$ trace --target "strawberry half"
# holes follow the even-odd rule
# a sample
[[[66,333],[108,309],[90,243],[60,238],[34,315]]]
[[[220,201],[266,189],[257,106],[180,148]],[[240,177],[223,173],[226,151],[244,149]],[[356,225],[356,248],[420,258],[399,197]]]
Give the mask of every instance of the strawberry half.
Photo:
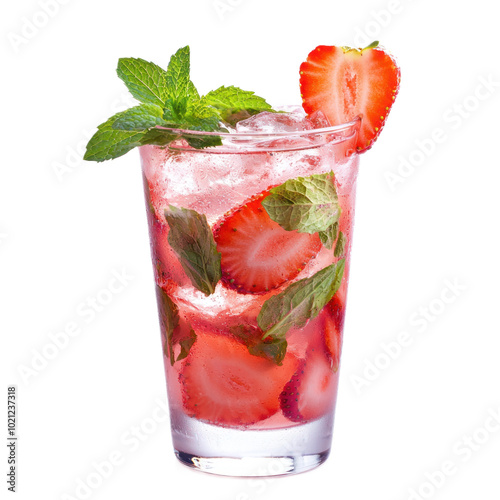
[[[286,385],[280,396],[281,409],[285,417],[294,422],[304,423],[321,417],[333,409],[337,391],[338,375],[332,372],[329,361],[323,352],[312,350],[306,354],[306,359],[302,361],[298,369]]]
[[[188,415],[214,424],[234,426],[249,425],[265,419],[276,413],[280,407],[280,394],[284,386],[298,367],[298,359],[288,352],[281,367],[263,358],[251,355],[243,344],[228,336],[206,332],[197,332],[198,337],[189,354],[179,376],[182,388],[184,409]]]
[[[225,286],[241,293],[261,294],[269,291],[296,277],[310,260],[315,257],[321,248],[321,243],[318,234],[299,233],[295,231],[288,231],[272,220],[260,203],[270,192],[265,191],[229,213],[214,229],[214,235],[218,250],[221,254],[222,281]]]
[[[399,90],[400,78],[400,70],[392,56],[377,46],[378,41],[363,49],[355,49],[347,47],[319,46],[310,53],[307,59],[300,67],[300,87],[304,110],[309,114],[321,110],[327,117],[332,125],[339,125],[353,120],[356,116],[361,115],[362,119],[356,147],[358,152],[364,152],[371,148],[383,128],[392,105]]]

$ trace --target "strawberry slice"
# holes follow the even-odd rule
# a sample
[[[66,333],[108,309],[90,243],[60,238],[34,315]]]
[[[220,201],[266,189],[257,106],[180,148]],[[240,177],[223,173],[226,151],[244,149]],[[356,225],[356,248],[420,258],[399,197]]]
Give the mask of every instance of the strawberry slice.
[[[339,367],[342,347],[343,326],[345,314],[345,309],[344,305],[338,296],[338,294],[336,294],[320,314],[322,325],[325,345],[327,354],[331,362],[331,367],[334,372],[337,372]]]
[[[321,110],[327,117],[332,125],[337,125],[352,121],[358,114],[362,116],[361,128],[358,135],[357,148],[358,152],[364,152],[371,148],[383,127],[399,89],[400,79],[400,70],[392,56],[377,46],[378,41],[363,49],[355,49],[347,47],[319,46],[310,53],[307,59],[300,67],[300,85],[304,111],[309,114]]]
[[[248,293],[259,294],[265,293],[296,277],[310,260],[315,257],[321,248],[321,243],[318,234],[299,233],[295,231],[287,231],[271,219],[260,203],[270,192],[265,191],[229,213],[214,227],[214,235],[218,250],[221,254],[222,281],[225,286],[244,294]]]
[[[284,385],[298,367],[298,359],[288,352],[281,367],[263,358],[251,355],[243,344],[228,336],[207,332],[197,332],[197,339],[190,352],[179,376],[182,388],[184,409],[188,415],[214,424],[234,426],[249,425],[265,419],[276,413],[280,407],[279,397]]]
[[[298,369],[286,385],[280,397],[281,408],[285,417],[294,422],[304,423],[321,417],[333,409],[337,391],[338,375],[332,372],[329,361],[323,352],[311,350],[300,364]]]

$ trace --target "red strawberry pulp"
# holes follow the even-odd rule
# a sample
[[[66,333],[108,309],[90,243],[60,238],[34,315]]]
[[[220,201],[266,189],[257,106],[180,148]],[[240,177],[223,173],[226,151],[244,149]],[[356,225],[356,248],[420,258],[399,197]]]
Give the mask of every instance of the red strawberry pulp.
[[[183,406],[188,415],[214,424],[233,426],[246,426],[270,417],[280,409],[279,395],[287,381],[298,367],[298,360],[291,354],[286,356],[282,366],[278,366],[271,361],[251,355],[245,346],[230,337],[208,332],[197,332],[198,338],[185,362],[179,377],[183,392]]]
[[[218,250],[221,254],[222,281],[225,286],[241,293],[249,293],[260,294],[268,292],[295,278],[310,260],[315,257],[321,248],[321,243],[318,234],[299,233],[295,231],[287,231],[271,219],[262,206],[262,201],[270,193],[266,191],[254,197],[225,216],[215,227],[214,234]]]
[[[301,362],[300,366],[286,385],[280,395],[280,404],[284,416],[293,422],[305,423],[320,418],[332,410],[335,402],[338,379],[338,375],[332,371],[329,361],[324,352],[311,350]]]

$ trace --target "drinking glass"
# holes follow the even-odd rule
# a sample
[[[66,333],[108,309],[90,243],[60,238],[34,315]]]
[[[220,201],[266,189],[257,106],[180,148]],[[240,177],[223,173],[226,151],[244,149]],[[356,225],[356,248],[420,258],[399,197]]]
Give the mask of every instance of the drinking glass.
[[[354,149],[360,122],[358,118],[343,125],[291,132],[249,133],[215,133],[168,129],[176,140],[166,147],[147,145],[140,148],[170,411],[173,442],[176,456],[184,464],[209,473],[239,476],[270,476],[292,474],[312,469],[326,460],[331,446],[350,262],[356,186],[359,157]],[[293,180],[305,180],[331,183],[340,209],[327,232],[312,234],[284,228],[264,214],[262,202],[277,188]],[[336,286],[337,290],[324,306],[305,317],[291,315],[288,330],[271,347],[273,335],[265,339],[260,318],[263,308],[279,317],[276,299],[290,300],[291,286],[309,288],[307,299],[314,302],[323,292],[310,284],[326,268],[335,269],[341,280]],[[247,276],[244,261],[253,244],[258,245],[264,229],[277,232],[254,253],[252,265],[256,285],[243,286],[230,276],[234,267]],[[241,233],[246,241],[240,249],[225,249],[222,234],[233,223],[234,238]],[[308,249],[296,270],[280,267],[302,249],[301,244]],[[217,282],[200,279],[200,274],[216,274],[220,255],[221,277]],[[284,281],[267,290],[263,283],[281,273]],[[203,255],[207,252],[215,259],[214,269],[204,269]],[[255,234],[243,234],[250,227]]]

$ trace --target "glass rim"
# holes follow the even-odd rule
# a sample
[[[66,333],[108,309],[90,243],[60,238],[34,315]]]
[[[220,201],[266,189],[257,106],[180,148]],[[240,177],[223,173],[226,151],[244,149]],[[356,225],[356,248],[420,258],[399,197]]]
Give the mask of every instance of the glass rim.
[[[216,136],[232,140],[243,139],[247,140],[252,137],[265,139],[270,138],[301,137],[310,135],[338,133],[347,131],[358,127],[362,119],[362,115],[358,115],[350,121],[337,125],[322,128],[284,132],[233,132],[201,131],[170,127],[165,127],[157,125],[156,128],[163,130],[170,131],[175,135],[190,136]]]

